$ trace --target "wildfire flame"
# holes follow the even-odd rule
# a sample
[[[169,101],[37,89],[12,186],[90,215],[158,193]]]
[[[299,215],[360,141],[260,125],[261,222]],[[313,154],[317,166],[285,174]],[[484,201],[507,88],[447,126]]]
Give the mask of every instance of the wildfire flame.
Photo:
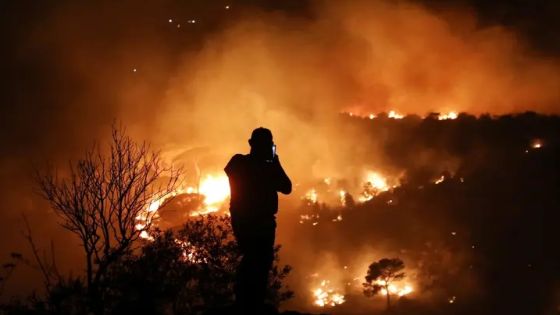
[[[388,184],[388,180],[379,173],[371,171],[366,174],[366,179],[365,181],[366,185],[366,189],[359,198],[359,202],[364,202],[370,200],[377,194],[381,192],[387,191],[392,187]]]
[[[453,120],[457,118],[458,117],[458,113],[454,111],[450,111],[452,112],[444,113],[440,113],[438,116],[438,120]]]
[[[457,111],[451,111],[447,112],[439,113],[437,117],[438,120],[453,120],[458,118],[459,114]],[[343,112],[343,114],[346,114],[351,117],[357,116],[355,117],[367,118],[371,120],[378,118],[378,115],[373,113],[365,114],[356,114],[352,112]],[[406,116],[405,115],[395,110],[391,110],[387,113],[387,117],[391,119],[402,119]]]
[[[305,199],[314,204],[318,202],[318,194],[316,190],[314,189],[312,189],[306,193],[305,198]]]
[[[313,290],[313,297],[314,299],[313,304],[320,307],[324,307],[328,306],[333,307],[337,305],[343,304],[345,301],[345,296],[334,289],[330,286],[330,281],[326,280],[322,280],[319,287]]]
[[[404,118],[404,115],[399,113],[394,110],[390,110],[392,111],[389,111],[388,116],[389,118],[396,119],[400,119]]]
[[[409,284],[405,284],[401,286],[397,286],[396,284],[389,284],[388,287],[388,291],[384,288],[381,289],[380,293],[385,297],[388,293],[394,295],[398,295],[399,297],[407,295],[413,292],[413,287]],[[381,286],[386,286],[386,282],[383,280],[378,280],[376,283]]]
[[[367,182],[369,182],[373,187],[374,188],[380,191],[387,191],[391,188],[390,187],[387,182],[387,179],[380,174],[376,172],[369,172],[367,175]]]
[[[181,187],[168,194],[155,196],[143,212],[136,217],[136,229],[141,232],[140,237],[148,240],[152,239],[148,231],[145,230],[146,226],[152,221],[158,217],[157,211],[164,205],[166,201],[175,196],[187,193],[190,194],[196,193],[203,197],[203,204],[200,209],[191,213],[191,216],[205,215],[211,213],[219,211],[224,202],[228,199],[230,192],[229,182],[226,175],[207,175],[200,183],[199,188],[191,187]]]
[[[191,243],[175,239],[175,243],[179,245],[183,251],[182,252],[182,260],[186,262],[189,262],[197,264],[201,263],[206,262],[206,260],[199,257],[199,254],[196,247],[191,244]]]
[[[215,212],[220,209],[222,204],[226,201],[230,194],[230,190],[228,178],[224,175],[218,176],[207,175],[205,179],[201,182],[200,187],[198,193],[204,196],[204,209],[193,214],[194,215],[202,215]]]
[[[340,190],[339,192],[339,196],[341,204],[343,207],[346,206],[346,196],[347,192],[343,190]]]

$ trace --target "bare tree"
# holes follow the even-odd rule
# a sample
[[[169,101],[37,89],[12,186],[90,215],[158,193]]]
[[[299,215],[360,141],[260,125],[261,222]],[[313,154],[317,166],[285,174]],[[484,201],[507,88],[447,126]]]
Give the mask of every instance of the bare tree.
[[[404,279],[405,275],[403,271],[405,267],[403,261],[398,258],[388,259],[389,258],[384,258],[371,264],[368,268],[367,274],[365,278],[366,282],[363,283],[364,289],[364,294],[369,297],[375,295],[384,289],[387,301],[387,310],[389,310],[391,306],[390,294],[391,295],[390,287],[393,282]]]
[[[41,195],[47,200],[60,218],[62,226],[79,237],[85,254],[86,262],[86,282],[90,293],[95,290],[106,274],[110,266],[132,250],[135,242],[140,238],[141,233],[149,229],[154,217],[155,211],[148,210],[148,205],[155,199],[164,199],[173,195],[173,191],[177,188],[180,170],[164,164],[158,152],[152,150],[147,142],[137,143],[125,134],[124,128],[113,125],[110,148],[105,152],[97,145],[86,151],[84,157],[74,163],[69,163],[68,176],[60,178],[56,171],[37,174],[37,181]]]

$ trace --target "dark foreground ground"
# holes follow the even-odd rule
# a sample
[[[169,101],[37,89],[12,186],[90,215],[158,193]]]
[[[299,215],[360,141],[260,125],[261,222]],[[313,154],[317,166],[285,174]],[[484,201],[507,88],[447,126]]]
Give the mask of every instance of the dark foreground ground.
[[[211,310],[204,315],[246,315],[242,313],[244,312],[240,312],[231,307],[228,307],[224,308],[219,308],[212,310]],[[295,311],[286,311],[279,313],[271,310],[271,311],[260,314],[258,315],[328,315],[323,313],[319,314],[303,313]]]

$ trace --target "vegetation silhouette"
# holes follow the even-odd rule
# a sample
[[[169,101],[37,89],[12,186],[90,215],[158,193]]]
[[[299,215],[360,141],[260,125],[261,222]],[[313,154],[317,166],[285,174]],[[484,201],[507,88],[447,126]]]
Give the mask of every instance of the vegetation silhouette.
[[[391,309],[391,292],[390,288],[393,283],[405,278],[405,274],[403,271],[405,267],[403,261],[397,258],[390,259],[384,258],[371,264],[368,269],[365,279],[366,280],[363,284],[364,288],[364,295],[370,297],[379,293],[383,290],[386,297],[387,305],[387,310]]]
[[[33,295],[23,301],[14,300],[10,303],[2,305],[2,314],[16,315],[21,314],[196,314],[212,313],[215,309],[231,310],[234,302],[234,292],[235,272],[241,257],[233,236],[229,217],[209,215],[194,218],[175,230],[160,231],[156,229],[152,234],[153,240],[145,240],[137,252],[131,251],[112,264],[98,287],[98,295],[93,297],[89,294],[87,283],[80,277],[67,276],[54,283],[44,296]],[[267,302],[276,306],[292,297],[294,293],[283,284],[291,270],[290,266],[278,264],[279,245],[274,248],[275,257],[266,294]]]
[[[80,240],[85,257],[86,267],[86,283],[88,292],[94,300],[98,299],[99,289],[111,266],[133,250],[134,243],[140,238],[141,233],[150,229],[154,212],[147,212],[146,207],[154,197],[170,195],[177,187],[180,170],[165,166],[158,152],[152,150],[147,142],[137,143],[126,135],[124,128],[113,125],[111,141],[108,152],[96,145],[86,152],[84,157],[74,163],[70,163],[67,177],[62,177],[55,171],[37,174],[36,178],[40,193],[49,203],[61,220],[61,226],[76,235]],[[140,217],[144,218],[140,229],[137,221]]]
[[[35,174],[40,193],[51,205],[61,220],[60,225],[79,237],[85,257],[85,276],[61,275],[56,267],[53,249],[50,260],[40,254],[31,234],[31,229],[25,220],[27,231],[24,235],[30,244],[34,262],[14,252],[11,262],[5,264],[5,279],[9,276],[19,261],[39,269],[45,280],[45,296],[32,295],[25,301],[15,301],[2,306],[2,314],[127,314],[201,314],[215,308],[233,305],[235,271],[241,259],[239,248],[234,236],[229,217],[209,216],[191,218],[178,230],[159,231],[153,227],[155,211],[145,211],[151,201],[159,197],[171,202],[172,193],[177,187],[181,170],[165,165],[157,151],[153,151],[147,143],[138,143],[127,136],[124,128],[113,125],[111,143],[107,151],[96,145],[86,152],[84,157],[69,166],[68,175],[64,177],[56,171]],[[280,246],[272,248],[272,265],[265,298],[276,307],[294,294],[282,285],[292,267],[278,265],[278,253]],[[2,288],[7,281],[0,279]]]

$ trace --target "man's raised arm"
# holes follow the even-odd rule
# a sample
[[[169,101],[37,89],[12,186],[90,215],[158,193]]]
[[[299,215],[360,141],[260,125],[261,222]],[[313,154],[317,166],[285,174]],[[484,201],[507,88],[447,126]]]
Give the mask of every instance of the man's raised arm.
[[[276,190],[284,194],[290,194],[292,190],[292,185],[291,181],[285,172],[280,163],[278,156],[276,155],[273,161],[275,167],[276,175],[275,181],[276,186]]]

